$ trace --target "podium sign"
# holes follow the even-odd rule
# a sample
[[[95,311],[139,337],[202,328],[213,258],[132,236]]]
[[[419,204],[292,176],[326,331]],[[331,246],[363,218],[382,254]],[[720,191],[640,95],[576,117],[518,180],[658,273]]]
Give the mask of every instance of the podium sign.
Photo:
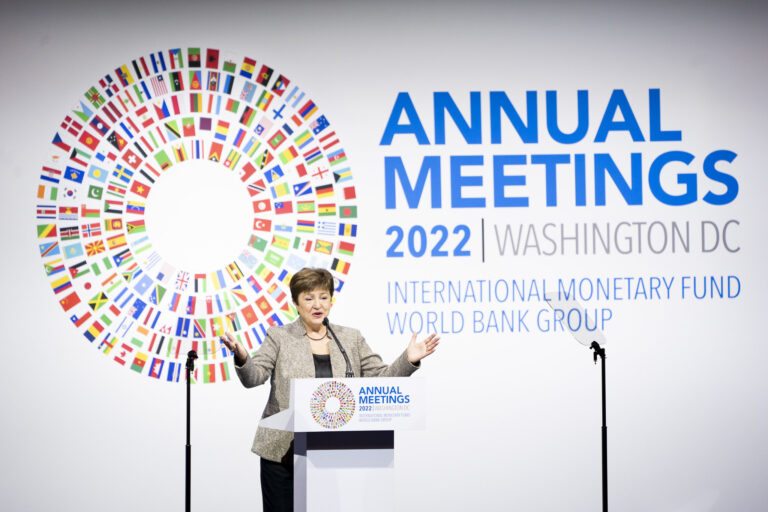
[[[299,511],[394,511],[394,431],[424,429],[426,408],[424,382],[419,379],[399,377],[394,378],[293,379],[291,383],[290,408],[260,421],[262,427],[294,432],[294,510]]]

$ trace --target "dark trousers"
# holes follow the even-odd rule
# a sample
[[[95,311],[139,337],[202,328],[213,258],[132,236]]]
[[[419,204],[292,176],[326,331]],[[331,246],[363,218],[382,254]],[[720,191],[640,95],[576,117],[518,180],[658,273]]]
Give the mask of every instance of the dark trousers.
[[[293,512],[293,482],[294,478],[293,465],[293,454],[291,450],[290,457],[284,458],[282,462],[275,462],[262,458],[260,460],[260,478],[264,512]]]

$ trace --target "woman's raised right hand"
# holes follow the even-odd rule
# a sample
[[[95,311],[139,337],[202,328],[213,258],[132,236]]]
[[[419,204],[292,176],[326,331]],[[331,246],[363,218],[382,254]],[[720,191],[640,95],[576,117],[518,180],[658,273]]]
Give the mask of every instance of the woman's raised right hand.
[[[242,366],[247,359],[247,351],[237,339],[229,332],[225,332],[224,335],[219,336],[220,341],[227,347],[227,349],[234,353],[234,358],[236,366]]]

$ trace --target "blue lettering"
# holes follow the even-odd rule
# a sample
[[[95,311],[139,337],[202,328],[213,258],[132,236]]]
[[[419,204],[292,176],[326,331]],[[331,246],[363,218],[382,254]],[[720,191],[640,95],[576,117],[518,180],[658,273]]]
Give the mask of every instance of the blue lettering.
[[[586,175],[585,154],[574,154],[574,168],[575,190],[575,206],[586,206]]]
[[[504,174],[504,168],[508,165],[524,165],[528,162],[526,155],[494,155],[493,164],[494,207],[526,207],[530,204],[528,197],[511,197],[505,195],[505,187],[510,186],[523,186],[527,183],[525,175],[508,175]]]
[[[407,92],[399,92],[397,97],[383,134],[380,145],[391,145],[393,138],[395,134],[411,134],[415,136],[419,145],[429,145],[429,140],[423,127],[410,96]],[[407,124],[400,124],[399,121],[404,112],[407,119]]]
[[[462,167],[466,165],[483,165],[483,156],[479,155],[473,156],[452,156],[450,169],[451,175],[451,207],[458,208],[485,207],[485,198],[469,198],[462,196],[462,187],[482,187],[483,181],[482,176],[462,176]]]
[[[595,137],[595,142],[605,142],[609,132],[614,131],[628,131],[631,137],[634,142],[643,142],[644,138],[624,91],[620,89],[615,89],[612,94]],[[619,121],[614,120],[617,109],[621,112],[623,120]]]
[[[677,183],[685,186],[685,192],[677,195],[673,195],[666,192],[661,185],[660,176],[664,166],[671,162],[681,162],[687,165],[694,159],[693,155],[689,153],[680,151],[672,151],[661,154],[657,157],[650,166],[648,179],[651,192],[658,200],[665,204],[676,206],[689,204],[695,202],[697,197],[697,178],[695,173],[679,173],[677,176]]]
[[[385,209],[396,209],[396,178],[399,178],[408,207],[412,209],[418,207],[428,176],[430,177],[431,208],[441,208],[441,189],[440,156],[425,156],[422,163],[415,185],[412,187],[401,158],[396,156],[385,157]]]
[[[614,183],[628,205],[638,205],[642,204],[642,155],[639,153],[631,153],[631,187],[627,182],[614,162],[609,154],[601,153],[603,154],[595,154],[595,165],[594,169],[595,183],[595,206],[606,206],[606,172],[610,175]]]
[[[557,91],[546,91],[546,104],[547,126],[548,132],[554,141],[564,144],[573,144],[582,140],[585,136],[587,132],[589,124],[588,99],[588,90],[577,90],[577,125],[573,132],[569,133],[565,133],[561,131],[558,125],[558,116]]]
[[[660,89],[649,89],[649,110],[650,140],[653,141],[681,141],[682,139],[681,131],[677,130],[673,130],[665,131],[661,129],[660,112]]]
[[[715,168],[715,164],[720,161],[725,161],[730,163],[736,158],[737,154],[731,151],[725,150],[718,150],[709,154],[705,159],[703,165],[703,171],[706,176],[713,180],[726,186],[726,191],[722,194],[715,194],[709,191],[703,196],[703,200],[709,204],[718,205],[724,205],[733,201],[736,197],[738,193],[739,187],[738,181],[732,176],[719,171]]]
[[[435,92],[433,97],[434,101],[435,144],[445,144],[445,112],[448,112],[454,123],[468,144],[480,144],[482,140],[481,97],[480,92],[475,91],[470,93],[470,106],[471,124],[468,124],[466,120],[462,115],[456,104],[448,92]]]
[[[531,158],[531,164],[545,164],[546,202],[546,206],[557,206],[556,168],[557,164],[565,164],[570,163],[570,155],[566,154],[554,155],[556,154],[533,155]]]
[[[538,143],[538,120],[537,97],[536,91],[526,91],[527,124],[523,123],[522,119],[504,91],[490,91],[491,140],[491,144],[500,144],[502,140],[501,127],[501,110],[512,124],[515,130],[520,137],[523,143]]]

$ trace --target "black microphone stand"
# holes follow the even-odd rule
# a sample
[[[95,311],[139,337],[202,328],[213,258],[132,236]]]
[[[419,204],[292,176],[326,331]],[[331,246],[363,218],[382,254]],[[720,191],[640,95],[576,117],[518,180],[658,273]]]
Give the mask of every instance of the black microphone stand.
[[[608,512],[608,480],[607,457],[607,436],[606,413],[606,385],[605,362],[606,355],[605,348],[602,347],[594,340],[589,347],[593,350],[593,358],[595,365],[599,356],[601,360],[602,386],[602,426],[601,430],[602,436],[602,486],[603,512]]]
[[[185,508],[186,512],[190,512],[191,508],[191,454],[190,433],[191,415],[190,417],[191,373],[194,369],[194,360],[199,358],[194,350],[190,350],[187,355],[186,368],[186,463],[185,486]]]
[[[327,328],[343,356],[345,360],[346,369],[345,372],[345,378],[354,378],[355,376],[354,372],[352,369],[350,360],[344,348],[337,337],[335,333],[332,329],[329,322],[327,317],[323,319],[323,325]]]

